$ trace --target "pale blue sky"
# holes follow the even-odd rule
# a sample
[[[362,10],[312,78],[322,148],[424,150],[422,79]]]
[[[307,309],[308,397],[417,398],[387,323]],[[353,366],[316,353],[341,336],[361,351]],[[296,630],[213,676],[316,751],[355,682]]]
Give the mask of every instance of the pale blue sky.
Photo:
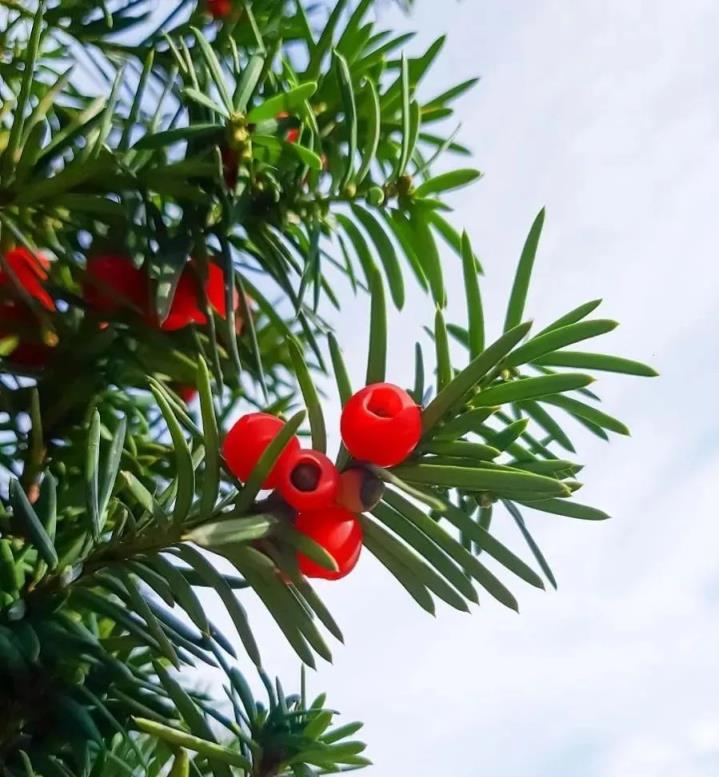
[[[628,422],[634,435],[608,445],[583,436],[578,458],[586,463],[584,498],[616,516],[612,522],[590,525],[554,516],[532,515],[531,524],[559,579],[559,592],[543,593],[516,585],[522,611],[519,617],[488,600],[469,617],[442,609],[435,620],[424,614],[367,554],[354,575],[321,591],[345,630],[347,643],[310,683],[347,717],[365,719],[372,777],[715,777],[719,767],[719,553],[714,485],[719,479],[716,400],[719,275],[714,231],[719,159],[719,6],[715,0],[606,0],[602,2],[467,0],[460,3],[419,0],[412,19],[386,8],[384,23],[421,31],[413,52],[446,31],[448,44],[424,93],[428,95],[470,75],[482,75],[481,85],[459,104],[463,140],[472,146],[486,179],[455,198],[456,224],[466,226],[488,273],[483,291],[492,333],[498,334],[513,269],[528,227],[540,206],[547,205],[547,222],[528,314],[544,324],[582,301],[604,297],[603,314],[623,323],[600,348],[651,362],[663,374],[659,380],[604,377],[598,387],[609,411]],[[433,313],[429,301],[413,292],[403,316],[393,319],[392,380],[410,380],[410,343]],[[268,669],[290,684],[297,671],[296,660],[260,606],[251,606]],[[357,323],[366,305],[349,303],[338,322],[340,339],[360,380],[366,338]],[[463,319],[463,300],[456,260],[447,254],[451,317]]]

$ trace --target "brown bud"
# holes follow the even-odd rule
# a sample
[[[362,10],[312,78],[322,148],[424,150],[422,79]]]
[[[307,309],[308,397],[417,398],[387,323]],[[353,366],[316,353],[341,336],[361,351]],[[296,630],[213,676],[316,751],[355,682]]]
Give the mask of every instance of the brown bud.
[[[371,472],[363,467],[352,467],[341,474],[340,479],[340,489],[337,501],[339,505],[354,513],[366,512],[374,508],[381,499],[383,495],[385,487],[383,482]]]
[[[412,176],[407,174],[400,176],[397,182],[397,191],[400,196],[408,196],[414,193],[414,188]]]
[[[491,508],[495,500],[491,493],[487,492],[480,493],[478,501],[481,508]]]

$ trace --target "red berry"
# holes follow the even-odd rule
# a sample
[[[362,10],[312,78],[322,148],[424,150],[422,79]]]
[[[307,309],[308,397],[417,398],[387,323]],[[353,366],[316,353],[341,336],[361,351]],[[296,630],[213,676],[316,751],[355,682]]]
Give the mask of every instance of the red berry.
[[[49,262],[42,254],[34,254],[22,246],[9,250],[4,257],[5,263],[15,278],[0,265],[0,295],[3,299],[0,303],[0,339],[17,336],[18,342],[14,349],[7,356],[8,360],[16,364],[31,367],[43,367],[51,354],[51,348],[42,340],[39,321],[37,315],[20,295],[16,283],[46,310],[52,312],[56,310],[54,301],[43,285],[48,277]]]
[[[339,473],[334,464],[327,456],[320,452],[312,450],[299,450],[286,459],[285,464],[279,475],[278,490],[286,502],[299,511],[313,511],[333,505],[338,494],[340,479]]]
[[[83,289],[83,295],[88,305],[94,309],[106,313],[115,313],[126,308],[131,308],[137,313],[143,313],[147,311],[149,303],[149,285],[147,276],[144,270],[136,268],[128,258],[116,255],[103,255],[89,258]]]
[[[190,404],[196,398],[198,394],[198,390],[194,386],[184,385],[179,385],[174,387],[175,391],[178,395],[186,404]]]
[[[363,533],[358,517],[341,507],[334,506],[317,511],[300,513],[295,524],[295,529],[309,537],[326,550],[334,559],[339,569],[335,572],[321,566],[301,553],[296,554],[300,570],[306,577],[322,578],[330,580],[337,580],[349,574],[356,565],[362,549]]]
[[[33,254],[23,246],[7,251],[4,257],[6,263],[12,271],[17,281],[29,295],[39,302],[47,311],[55,311],[55,305],[53,300],[42,284],[47,280],[48,276],[49,261],[41,254]],[[18,294],[9,273],[6,273],[4,267],[0,267],[0,286],[5,287],[3,291],[10,297],[17,298]]]
[[[168,316],[161,326],[162,330],[171,331],[181,329],[193,323],[203,325],[207,323],[207,317],[202,308],[199,286],[199,278],[191,261],[180,276]],[[205,290],[210,306],[222,317],[226,317],[225,290],[225,276],[223,270],[214,263],[209,263]],[[233,302],[235,311],[239,306],[239,295],[236,288],[233,293]],[[241,328],[241,318],[237,316],[237,326]]]
[[[200,305],[199,280],[189,265],[181,272],[167,318],[161,325],[162,330],[171,331],[180,329],[194,323],[201,324],[207,324],[207,318]]]
[[[285,140],[290,143],[295,143],[299,140],[300,134],[300,129],[296,127],[292,127],[286,130],[285,136]],[[290,114],[284,111],[282,111],[275,116],[278,121],[283,121],[290,118]]]
[[[208,267],[208,277],[206,285],[206,291],[209,302],[212,307],[222,318],[226,317],[227,311],[225,291],[225,276],[224,272],[218,265],[211,263]],[[236,287],[233,291],[233,307],[234,311],[238,310],[240,303],[239,293]],[[235,319],[240,319],[237,315]]]
[[[207,8],[209,12],[214,18],[218,19],[227,17],[231,13],[232,7],[232,0],[207,0]]]
[[[268,446],[283,427],[284,423],[280,418],[266,413],[257,412],[248,414],[240,418],[229,431],[224,441],[223,455],[231,471],[243,482],[247,482],[255,466]],[[293,436],[285,447],[262,485],[264,489],[277,488],[279,475],[289,458],[300,449],[299,440]]]
[[[398,386],[386,383],[377,383],[364,388],[352,396],[344,407],[341,418],[341,435],[345,445],[353,457],[383,467],[395,466],[407,458],[418,444],[421,434],[421,411],[409,394]]]

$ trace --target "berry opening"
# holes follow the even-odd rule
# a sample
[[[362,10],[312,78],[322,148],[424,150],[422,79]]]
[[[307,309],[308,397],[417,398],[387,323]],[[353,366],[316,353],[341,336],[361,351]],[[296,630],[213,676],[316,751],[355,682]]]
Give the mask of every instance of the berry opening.
[[[310,492],[315,491],[320,481],[321,471],[319,465],[314,462],[302,462],[293,468],[290,478],[292,485],[300,491],[305,492]]]
[[[403,409],[402,400],[394,390],[382,388],[378,388],[367,397],[366,407],[368,411],[379,418],[387,419],[395,417]]]
[[[340,484],[340,476],[334,464],[324,453],[310,449],[304,449],[292,454],[279,476],[277,487],[284,500],[292,507],[299,511],[313,511],[327,508],[335,503]]]

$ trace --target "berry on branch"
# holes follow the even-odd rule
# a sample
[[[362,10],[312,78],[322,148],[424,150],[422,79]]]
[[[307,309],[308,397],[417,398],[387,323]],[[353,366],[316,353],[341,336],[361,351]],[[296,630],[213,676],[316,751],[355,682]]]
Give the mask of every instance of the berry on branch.
[[[357,563],[362,549],[363,533],[358,517],[338,505],[321,510],[299,513],[294,527],[326,550],[334,559],[338,567],[337,571],[326,569],[300,552],[297,556],[300,570],[307,577],[335,580],[345,577],[353,570]]]
[[[146,313],[149,302],[149,285],[147,275],[144,270],[136,268],[128,258],[116,255],[103,255],[92,257],[88,262],[86,276],[83,286],[83,295],[86,302],[92,309],[106,313],[115,313],[130,306],[136,313]]]
[[[266,413],[257,412],[245,415],[238,420],[227,434],[223,447],[223,455],[231,471],[243,482],[247,482],[252,472],[263,453],[285,424],[280,418]],[[287,444],[262,484],[262,488],[271,489],[278,487],[280,474],[290,458],[300,450],[299,440],[294,436]]]
[[[8,359],[18,365],[33,367],[42,367],[47,361],[52,349],[43,341],[38,316],[21,296],[15,284],[19,284],[26,293],[46,310],[53,313],[56,309],[54,301],[43,285],[47,278],[48,260],[40,254],[34,255],[25,248],[20,247],[8,251],[3,258],[9,271],[0,266],[0,339],[12,337],[17,338],[17,344],[7,354]]]
[[[286,458],[279,476],[278,490],[287,503],[299,511],[310,511],[328,507],[334,503],[339,489],[340,475],[333,462],[323,453],[313,450],[299,450]]]
[[[199,278],[195,270],[194,264],[190,261],[180,276],[168,316],[161,326],[162,330],[171,331],[180,329],[193,324],[207,325],[207,317],[202,308],[201,297],[199,291]],[[223,270],[217,265],[209,262],[207,277],[205,284],[205,291],[209,304],[221,317],[225,317],[227,312],[225,296],[225,276]],[[236,312],[239,306],[239,292],[235,289],[233,293],[233,307]],[[236,327],[239,332],[242,327],[241,317],[237,316]]]
[[[344,407],[341,418],[341,435],[345,445],[352,456],[360,461],[367,461],[382,467],[391,467],[400,463],[410,455],[419,442],[422,429],[420,408],[406,391],[395,385],[387,383],[378,383],[367,386],[353,395]]]
[[[5,263],[14,276],[16,281],[25,291],[29,295],[42,305],[47,311],[55,311],[55,305],[53,299],[44,287],[44,283],[48,277],[49,261],[41,254],[33,254],[24,247],[18,247],[7,252],[4,257]],[[5,297],[17,299],[19,295],[13,284],[13,280],[4,267],[0,267],[0,287]]]
[[[232,0],[206,0],[207,10],[215,19],[223,19],[230,15],[232,8]]]
[[[198,396],[198,390],[194,386],[188,385],[175,385],[173,388],[175,392],[188,406]]]

